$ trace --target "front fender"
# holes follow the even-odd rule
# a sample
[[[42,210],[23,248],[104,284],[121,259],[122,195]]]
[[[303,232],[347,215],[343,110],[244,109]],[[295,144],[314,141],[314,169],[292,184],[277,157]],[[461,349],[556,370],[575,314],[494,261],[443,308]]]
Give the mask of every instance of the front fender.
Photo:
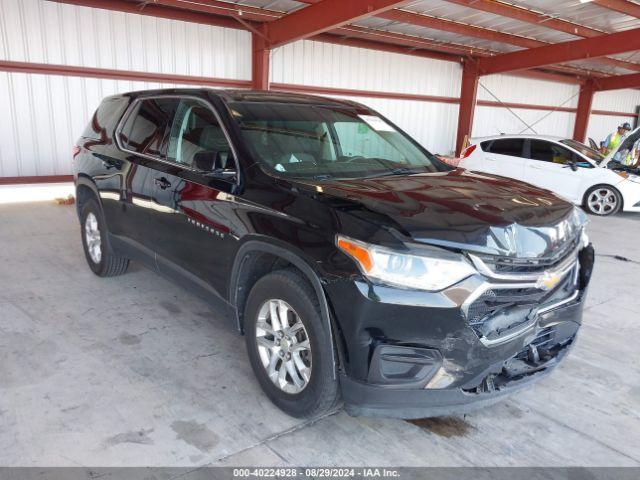
[[[332,321],[326,296],[319,271],[303,253],[295,247],[284,242],[265,236],[253,236],[252,238],[245,240],[238,250],[234,262],[231,275],[229,296],[230,302],[235,308],[237,326],[239,330],[243,332],[243,324],[244,304],[249,292],[240,290],[245,267],[252,254],[264,253],[278,257],[290,263],[300,270],[312,286],[318,298],[322,320],[325,327],[331,338],[337,340],[334,335],[335,329]],[[334,354],[334,365],[336,359]]]

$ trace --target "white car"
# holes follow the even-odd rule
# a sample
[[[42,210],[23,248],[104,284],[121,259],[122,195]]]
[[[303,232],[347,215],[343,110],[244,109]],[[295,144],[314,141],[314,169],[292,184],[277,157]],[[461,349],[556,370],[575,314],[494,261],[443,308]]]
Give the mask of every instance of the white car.
[[[640,172],[636,169],[622,165],[618,160],[626,157],[640,138],[640,127],[627,135],[618,148],[605,157],[599,152],[575,140],[560,137],[523,135],[508,135],[471,139],[469,145],[462,154],[459,166],[470,170],[489,173],[517,179],[549,190],[583,207],[589,212],[596,215],[610,215],[619,211],[640,212]]]

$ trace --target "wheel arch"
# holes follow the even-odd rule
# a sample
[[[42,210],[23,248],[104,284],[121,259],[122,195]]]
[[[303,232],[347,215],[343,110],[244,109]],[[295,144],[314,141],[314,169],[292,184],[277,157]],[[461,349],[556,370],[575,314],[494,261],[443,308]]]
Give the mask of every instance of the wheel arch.
[[[79,175],[76,179],[75,183],[76,197],[76,210],[79,218],[83,206],[89,198],[94,198],[102,209],[102,203],[97,186],[91,178],[85,175]]]
[[[318,299],[322,320],[333,342],[333,364],[338,365],[336,360],[342,358],[342,344],[339,338],[338,330],[331,316],[329,303],[318,272],[299,254],[290,245],[273,243],[270,239],[254,239],[244,242],[237,252],[232,269],[229,296],[229,300],[234,308],[237,328],[242,334],[244,330],[244,307],[250,291],[257,280],[268,273],[282,268],[293,267],[299,271],[312,287]],[[336,359],[336,349],[338,354]]]

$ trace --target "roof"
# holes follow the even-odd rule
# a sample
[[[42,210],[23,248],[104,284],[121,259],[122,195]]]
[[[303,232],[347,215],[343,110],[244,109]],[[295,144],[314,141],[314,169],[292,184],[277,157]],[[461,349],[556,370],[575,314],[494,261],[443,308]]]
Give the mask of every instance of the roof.
[[[528,139],[536,139],[552,141],[558,142],[558,141],[571,139],[568,137],[545,135],[527,135],[523,134],[513,135],[506,134],[504,135],[498,135],[483,137],[476,137],[468,139],[472,142],[480,142],[498,139],[511,139],[515,138]]]
[[[320,105],[341,107],[348,106],[354,108],[370,111],[369,108],[355,101],[332,98],[315,95],[274,91],[225,89],[219,89],[203,87],[204,88],[178,88],[156,89],[133,91],[121,94],[127,96],[134,98],[140,98],[161,95],[187,95],[200,96],[205,95],[218,97],[226,103],[234,102],[261,102],[290,103],[314,105]]]

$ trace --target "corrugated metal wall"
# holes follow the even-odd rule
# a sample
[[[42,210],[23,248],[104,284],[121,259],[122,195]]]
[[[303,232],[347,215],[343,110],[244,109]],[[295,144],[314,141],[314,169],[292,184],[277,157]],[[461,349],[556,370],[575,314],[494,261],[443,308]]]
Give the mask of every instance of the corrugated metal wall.
[[[251,75],[251,38],[249,32],[224,28],[35,0],[0,0],[0,59],[7,60],[150,72],[249,80]],[[134,90],[175,86],[148,83],[0,72],[0,177],[70,174],[71,148],[102,98],[111,94]]]
[[[516,108],[509,109],[500,107],[478,106],[475,114],[473,130],[473,136],[478,137],[504,133],[509,134],[532,133],[563,136],[572,136],[575,114],[570,112]],[[579,86],[548,81],[505,75],[491,75],[480,79],[478,90],[478,100],[495,101],[523,104],[539,104],[555,107],[576,108],[579,92]]]
[[[36,0],[0,0],[1,59],[7,60],[33,62],[175,74],[240,79],[249,79],[251,75],[251,36],[245,31],[104,10]]]

